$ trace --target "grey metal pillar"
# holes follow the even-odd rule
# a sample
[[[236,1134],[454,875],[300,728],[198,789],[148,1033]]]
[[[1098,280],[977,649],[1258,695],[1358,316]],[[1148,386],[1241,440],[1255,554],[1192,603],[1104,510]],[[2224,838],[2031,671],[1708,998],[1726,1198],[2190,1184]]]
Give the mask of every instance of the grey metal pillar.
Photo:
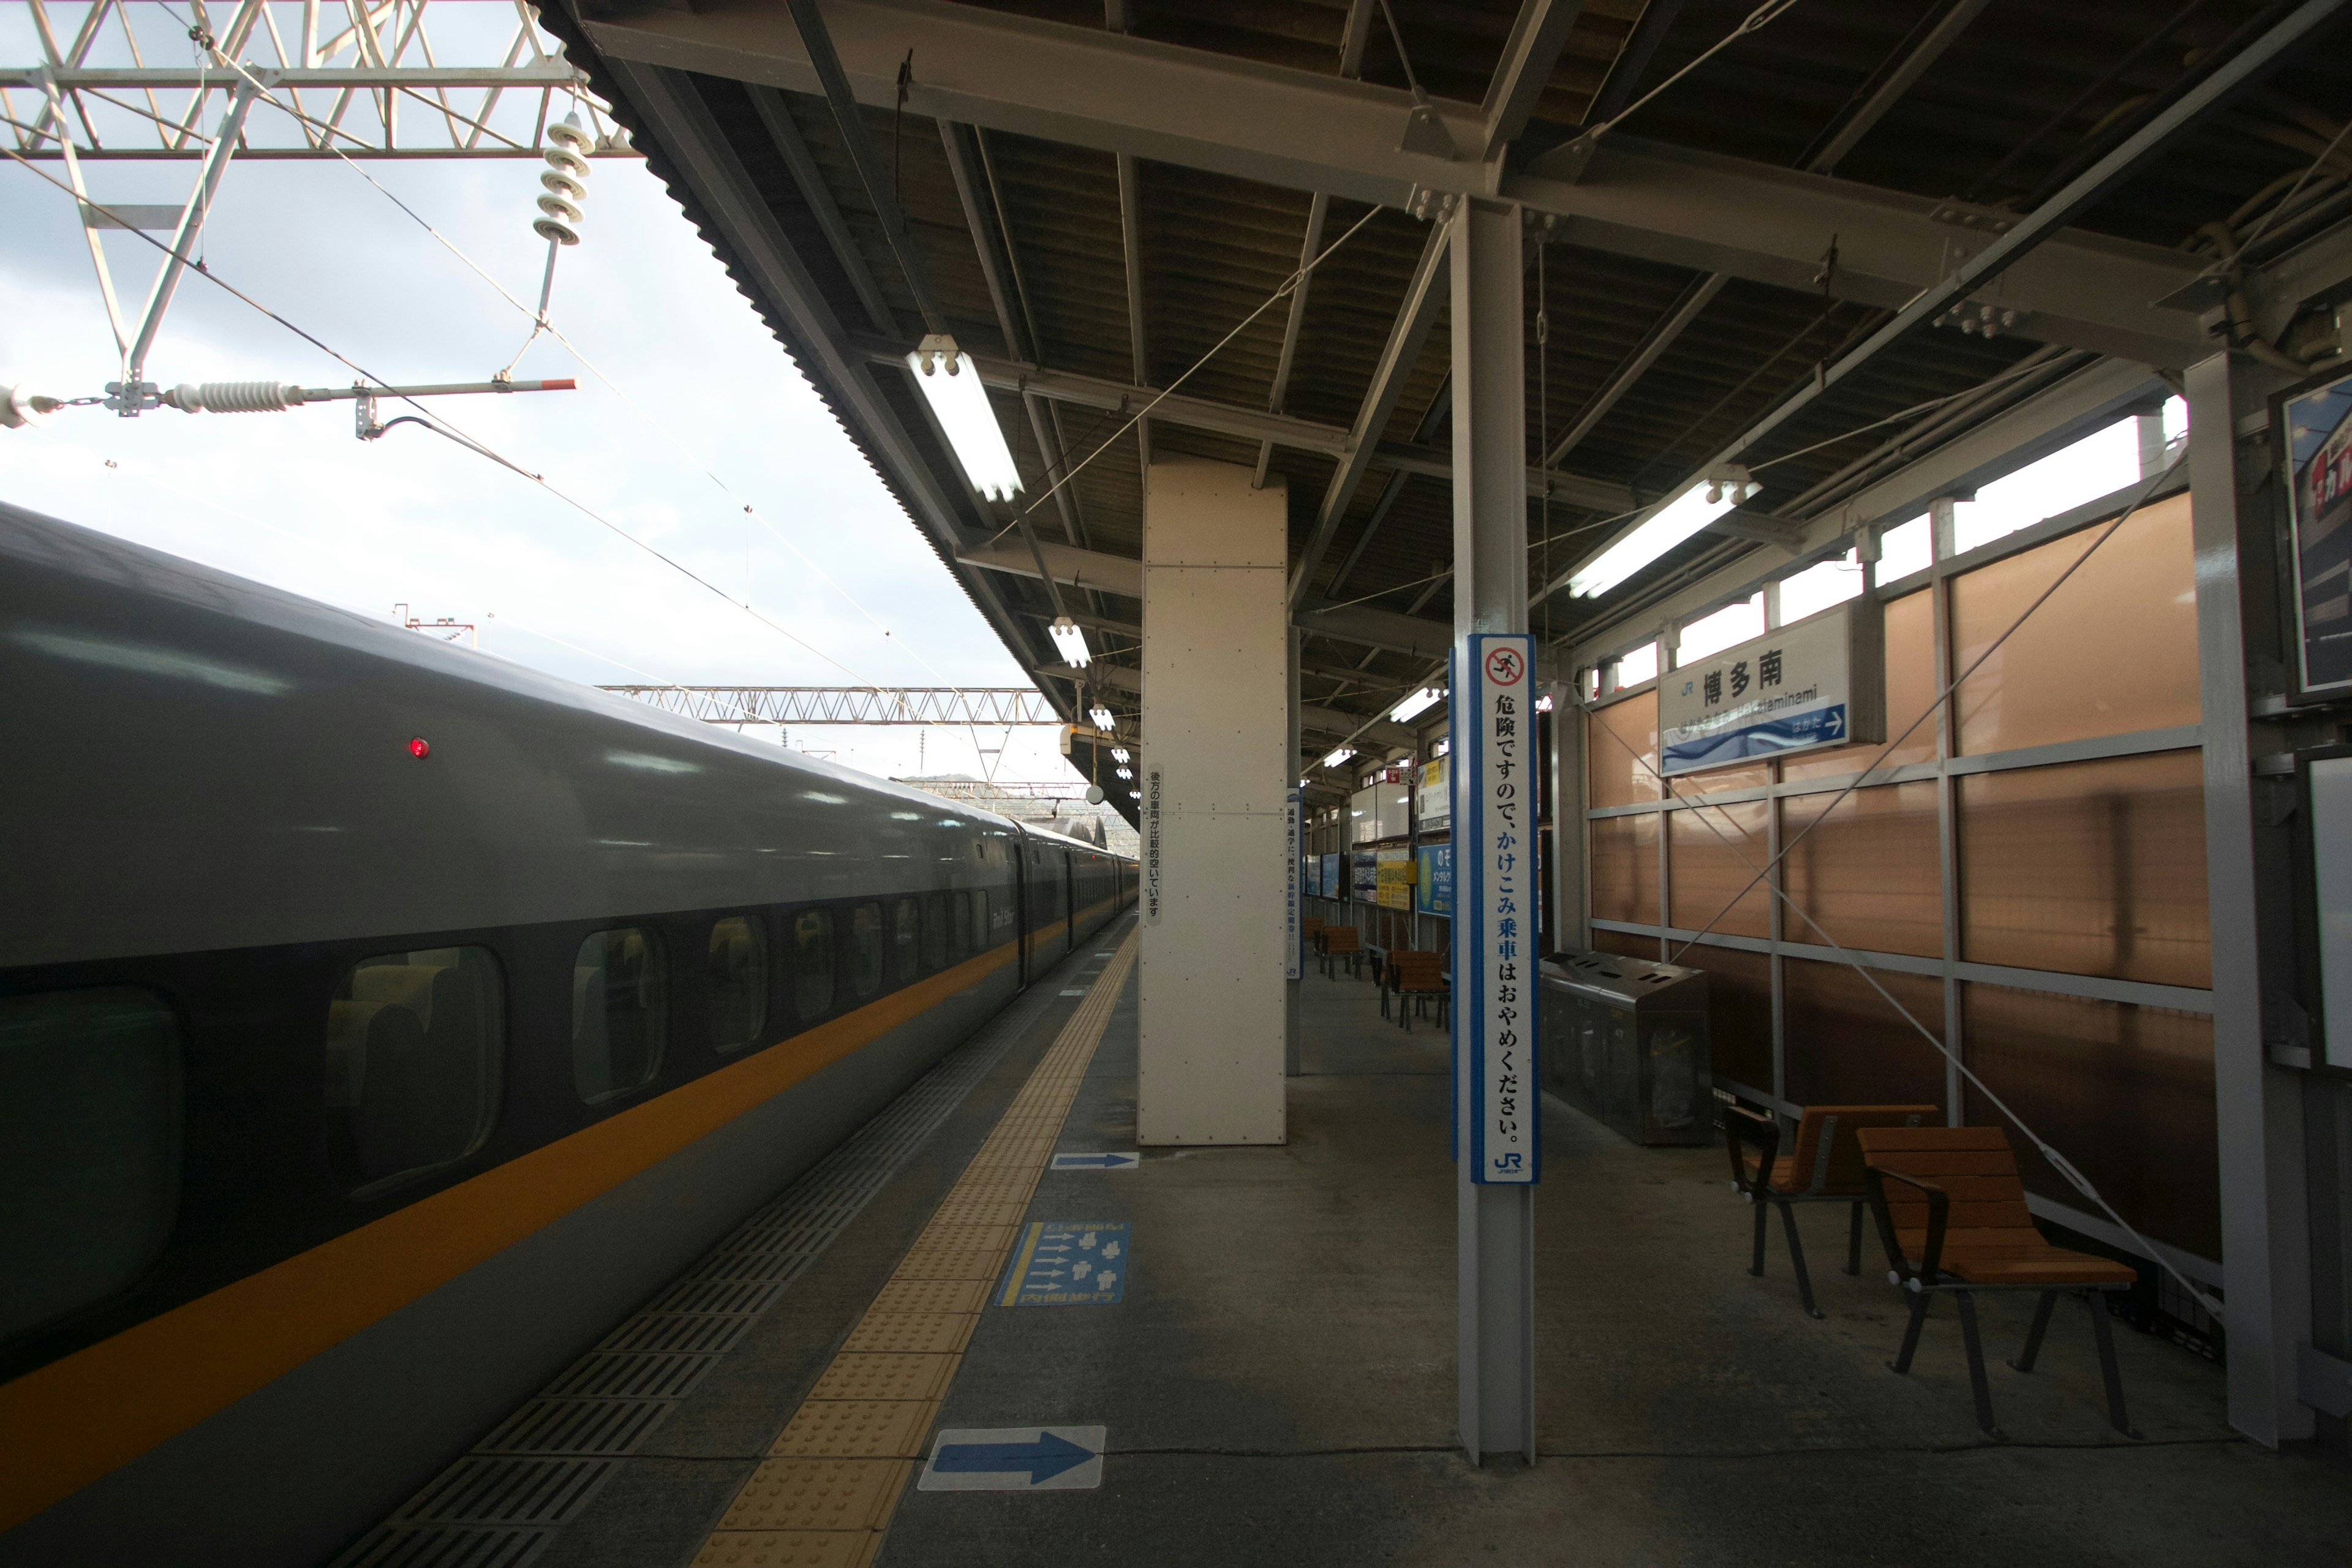
[[[1526,353],[1521,213],[1517,206],[1472,199],[1452,215],[1451,264],[1454,551],[1454,645],[1460,651],[1470,633],[1528,632]],[[1531,1465],[1535,1457],[1532,1252],[1534,1192],[1530,1186],[1475,1184],[1467,1157],[1470,1051],[1458,1050],[1455,1072],[1457,1158],[1460,1434],[1467,1457],[1475,1465],[1487,1451],[1521,1452]],[[1457,855],[1463,852],[1462,826],[1472,820],[1468,769],[1452,764],[1448,772]],[[1465,952],[1471,921],[1454,919],[1453,972],[1458,983],[1482,970],[1480,956]]]
[[[2241,540],[2263,540],[2272,526],[2262,485],[2269,447],[2263,431],[2242,432],[2240,420],[2264,413],[2264,383],[2281,379],[2222,353],[2190,368],[2187,380],[2202,724],[2207,857],[2212,952],[2214,1061],[2227,1330],[2229,1415],[2233,1426],[2266,1446],[2311,1435],[2313,1413],[2297,1399],[2297,1348],[2310,1339],[2310,1289],[2301,1085],[2298,1073],[2268,1059],[2261,984],[2266,949],[2284,951],[2292,933],[2266,928],[2258,894],[2245,605],[2264,604],[2276,592],[2268,576],[2241,577]]]
[[[1288,631],[1288,731],[1286,787],[1296,787],[1302,777],[1300,704],[1301,633],[1295,625]],[[1290,978],[1286,981],[1285,1075],[1295,1078],[1299,1075],[1301,1050],[1301,979]],[[1307,845],[1303,794],[1293,810],[1296,827],[1292,866],[1287,874],[1295,879],[1299,873],[1296,861]],[[1303,970],[1299,958],[1299,929],[1294,926],[1289,934],[1290,952],[1286,962]],[[1304,899],[1295,898],[1294,904],[1303,917]]]

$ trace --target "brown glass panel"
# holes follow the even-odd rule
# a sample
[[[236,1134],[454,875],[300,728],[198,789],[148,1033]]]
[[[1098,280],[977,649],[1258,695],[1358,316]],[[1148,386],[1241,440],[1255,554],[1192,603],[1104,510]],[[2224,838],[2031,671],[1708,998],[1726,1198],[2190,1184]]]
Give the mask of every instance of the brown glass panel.
[[[1657,817],[1654,813],[1632,816],[1594,819],[1590,823],[1591,851],[1591,909],[1593,918],[1635,923],[1658,923]]]
[[[1591,934],[1593,951],[1624,956],[1656,961],[1661,957],[1660,943],[1656,938],[1608,931],[1594,931]]]
[[[1682,950],[1680,942],[1669,945],[1669,952],[1681,949],[1673,962],[1708,972],[1712,1072],[1754,1089],[1769,1092],[1772,1083],[1769,959],[1762,954],[1700,942]]]
[[[1718,793],[1763,787],[1771,782],[1769,761],[1762,761],[1721,767],[1677,776],[1673,781],[1676,794],[1685,798],[1703,796]]]
[[[1783,971],[1786,1096],[1799,1105],[1832,1104],[1945,1103],[1945,1058],[1849,965],[1787,958]],[[1936,978],[1874,969],[1872,976],[1923,1025],[1941,1038],[1944,1022],[1942,983]]]
[[[1784,885],[1796,905],[1838,943],[1850,947],[1936,957],[1942,953],[1942,912],[1936,785],[1931,780],[1858,789],[1840,801],[1835,792],[1781,798]],[[1786,941],[1821,944],[1822,933],[1784,910],[1783,934]]]
[[[1977,753],[2199,722],[2200,714],[2189,496],[2185,494],[2138,510],[1964,680],[1955,696],[1958,752]],[[1968,669],[2106,529],[2100,524],[1961,574],[1951,582],[1955,673]]]
[[[1748,886],[1769,861],[1767,801],[1755,801],[1677,810],[1669,814],[1670,913],[1673,922],[1688,931],[1710,930],[1732,934],[1762,937],[1769,936],[1769,893],[1763,885]],[[1736,894],[1738,902],[1725,913]]]
[[[1888,603],[1885,607],[1886,740],[1892,741],[1928,710],[1937,693],[1930,591],[1921,590]],[[1872,765],[1886,744],[1883,742],[1839,748],[1780,761],[1784,782],[1853,773]],[[1908,738],[1887,757],[1885,767],[1932,760],[1937,756],[1940,723],[1932,716],[1911,731]]]
[[[1657,780],[1652,771],[1657,761],[1657,699],[1654,690],[1592,710],[1587,738],[1589,781],[1588,808],[1596,809],[1659,799]]]
[[[2136,1228],[2209,1259],[2221,1257],[2212,1028],[2209,1016],[2168,1009],[2065,997],[1986,984],[1969,984],[1963,990],[1966,1058],[1971,1068],[2038,1134],[2081,1171]],[[2009,1132],[2029,1189],[2077,1209],[2096,1212],[2093,1205],[2053,1170],[2016,1129],[1971,1088],[1967,1100],[1970,1124],[2002,1125]]]
[[[1963,957],[1976,962],[2201,987],[2211,984],[2200,752],[2182,751],[1964,776],[1958,780]]]

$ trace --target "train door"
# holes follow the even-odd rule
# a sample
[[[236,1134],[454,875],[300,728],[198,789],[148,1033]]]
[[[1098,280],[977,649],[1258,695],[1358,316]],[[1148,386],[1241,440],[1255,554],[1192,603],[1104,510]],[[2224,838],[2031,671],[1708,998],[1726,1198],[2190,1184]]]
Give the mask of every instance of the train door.
[[[1028,858],[1031,852],[1028,845],[1019,837],[1013,838],[1011,855],[1014,872],[1013,910],[1015,917],[1019,984],[1024,990],[1031,984],[1029,894]]]

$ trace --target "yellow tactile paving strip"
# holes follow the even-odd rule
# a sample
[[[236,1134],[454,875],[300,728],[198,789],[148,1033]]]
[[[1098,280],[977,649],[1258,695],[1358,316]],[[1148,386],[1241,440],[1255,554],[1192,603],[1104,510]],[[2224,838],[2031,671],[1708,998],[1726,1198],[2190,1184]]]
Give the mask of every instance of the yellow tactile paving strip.
[[[694,1559],[697,1568],[864,1568],[877,1553],[900,1493],[922,1457],[934,1418],[1006,1257],[1135,958],[1137,938],[1131,930],[932,1218],[847,1338]]]

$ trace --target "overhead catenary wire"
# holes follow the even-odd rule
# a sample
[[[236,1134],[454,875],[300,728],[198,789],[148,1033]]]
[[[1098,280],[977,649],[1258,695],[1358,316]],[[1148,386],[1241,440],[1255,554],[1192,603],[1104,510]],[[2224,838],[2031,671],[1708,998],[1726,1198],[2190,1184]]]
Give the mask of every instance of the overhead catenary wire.
[[[1791,851],[1884,765],[1895,750],[1951,700],[1954,693],[2053,595],[2094,553],[2123,527],[2186,460],[2185,453],[2148,479],[2137,497],[1967,667],[1937,694],[1919,715],[1821,809],[1810,822],[1759,867],[1706,814],[1711,809],[1728,817],[1719,802],[1688,802],[1699,819],[1753,875],[1703,927],[1675,948],[1669,962],[1682,959],[1759,884],[1805,923],[2029,1141],[2060,1175],[2099,1207],[2148,1257],[2168,1272],[2217,1321],[2223,1319],[2223,1308],[2123,1216],[2080,1170],[2044,1140],[1949,1047],[1897,1000],[1854,953],[1834,939],[1771,876]],[[1655,779],[1667,799],[1685,801],[1668,778],[1610,725],[1598,725]]]

